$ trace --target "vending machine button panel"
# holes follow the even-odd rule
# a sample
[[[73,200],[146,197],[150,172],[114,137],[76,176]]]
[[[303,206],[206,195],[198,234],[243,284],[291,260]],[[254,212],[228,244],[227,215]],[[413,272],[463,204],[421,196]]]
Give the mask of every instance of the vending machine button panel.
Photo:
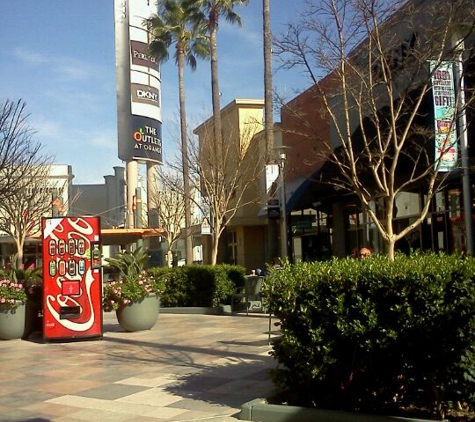
[[[65,296],[79,296],[81,292],[80,289],[80,280],[66,280],[61,282],[61,294]]]

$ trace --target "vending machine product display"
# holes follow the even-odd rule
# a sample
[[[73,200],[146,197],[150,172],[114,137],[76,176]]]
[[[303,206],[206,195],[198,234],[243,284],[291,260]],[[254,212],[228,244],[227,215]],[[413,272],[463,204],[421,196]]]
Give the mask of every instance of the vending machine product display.
[[[45,340],[60,339],[72,339],[102,337],[103,332],[102,313],[102,281],[100,231],[100,217],[54,217],[42,219],[43,243],[43,278],[44,282],[43,301],[43,336]]]

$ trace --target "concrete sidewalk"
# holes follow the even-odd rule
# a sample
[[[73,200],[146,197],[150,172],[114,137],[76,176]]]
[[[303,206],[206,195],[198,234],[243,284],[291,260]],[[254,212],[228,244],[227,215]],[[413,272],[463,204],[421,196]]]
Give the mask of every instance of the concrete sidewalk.
[[[0,421],[45,421],[66,422],[89,421],[199,421],[228,422],[236,420],[241,405],[254,398],[271,396],[274,387],[269,379],[269,369],[275,367],[275,362],[269,355],[267,316],[259,314],[224,316],[161,314],[153,330],[133,333],[124,333],[117,323],[114,313],[105,313],[104,318],[104,336],[102,340],[86,340],[63,343],[44,343],[41,338],[36,341],[13,340],[0,342]]]

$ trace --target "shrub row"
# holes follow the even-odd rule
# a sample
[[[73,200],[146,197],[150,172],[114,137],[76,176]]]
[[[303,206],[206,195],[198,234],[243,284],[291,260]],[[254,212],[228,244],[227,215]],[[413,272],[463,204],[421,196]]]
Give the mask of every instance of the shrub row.
[[[223,304],[230,303],[231,296],[234,291],[236,285],[243,285],[245,271],[244,267],[222,264],[214,266],[208,265],[175,267],[173,268],[161,268],[157,267],[148,269],[149,273],[156,277],[160,277],[165,279],[165,287],[164,292],[161,297],[161,305],[168,307],[213,307]]]
[[[412,409],[423,412],[425,417],[440,418],[456,410],[473,410],[475,402],[475,259],[433,254],[417,254],[411,256],[397,255],[393,263],[383,256],[375,256],[364,260],[346,259],[284,266],[282,270],[272,269],[264,287],[264,293],[272,313],[280,320],[282,336],[274,345],[272,353],[279,364],[274,373],[275,382],[286,392],[290,404],[377,413],[398,413]]]

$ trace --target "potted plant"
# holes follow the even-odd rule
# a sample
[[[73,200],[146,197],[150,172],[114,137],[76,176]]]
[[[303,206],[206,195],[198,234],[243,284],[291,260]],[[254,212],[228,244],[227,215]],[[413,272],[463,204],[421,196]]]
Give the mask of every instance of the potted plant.
[[[110,258],[106,258],[109,268],[116,279],[105,283],[103,295],[103,305],[105,311],[116,311],[117,316],[119,323],[124,330],[129,331],[136,331],[150,329],[155,325],[159,314],[160,300],[160,295],[163,290],[163,281],[150,275],[145,268],[149,256],[141,247],[132,252],[124,252]]]
[[[43,311],[43,273],[41,267],[26,268],[18,265],[17,255],[16,254],[11,257],[11,268],[5,271],[4,276],[9,279],[17,283],[22,284],[27,296],[25,311],[25,321],[24,339],[32,333],[36,331],[42,331]]]
[[[4,273],[0,275],[0,338],[5,340],[22,338],[25,330],[26,312],[26,305],[27,297],[26,292],[22,283],[12,279]]]

